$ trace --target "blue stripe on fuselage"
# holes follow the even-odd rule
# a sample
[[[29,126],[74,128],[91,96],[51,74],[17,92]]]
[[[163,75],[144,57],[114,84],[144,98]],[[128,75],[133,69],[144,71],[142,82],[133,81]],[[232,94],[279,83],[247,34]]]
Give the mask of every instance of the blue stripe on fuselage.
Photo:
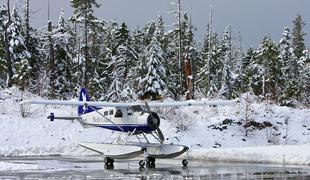
[[[148,133],[155,130],[156,129],[153,129],[146,125],[117,125],[119,126],[113,125],[99,125],[101,126],[97,126],[99,127],[115,131],[123,131],[118,127],[121,127],[124,131],[125,132],[134,132],[132,131],[141,132]]]

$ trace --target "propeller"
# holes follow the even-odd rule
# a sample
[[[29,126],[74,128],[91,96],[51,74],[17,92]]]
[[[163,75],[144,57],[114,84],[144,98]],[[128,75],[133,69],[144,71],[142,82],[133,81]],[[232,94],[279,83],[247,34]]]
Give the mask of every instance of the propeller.
[[[156,117],[154,117],[153,113],[150,108],[147,102],[148,101],[145,101],[145,105],[147,109],[148,112],[152,118],[151,119],[153,123],[152,123],[155,128],[156,128],[156,132],[159,138],[161,144],[163,144],[163,143],[165,139],[163,134],[159,127],[158,118]]]

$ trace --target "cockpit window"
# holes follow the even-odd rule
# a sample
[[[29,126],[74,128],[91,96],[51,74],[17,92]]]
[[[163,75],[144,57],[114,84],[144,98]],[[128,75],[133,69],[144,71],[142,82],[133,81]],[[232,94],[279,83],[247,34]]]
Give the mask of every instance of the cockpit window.
[[[130,106],[130,109],[134,112],[140,112],[144,110],[142,106],[140,105],[132,105],[134,106]]]
[[[123,115],[121,110],[116,110],[115,115],[115,117],[122,117]]]

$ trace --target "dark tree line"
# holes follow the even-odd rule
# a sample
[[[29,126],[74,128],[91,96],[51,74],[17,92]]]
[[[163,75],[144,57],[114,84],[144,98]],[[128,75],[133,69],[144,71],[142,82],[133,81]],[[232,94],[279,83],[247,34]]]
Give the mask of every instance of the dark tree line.
[[[234,33],[231,27],[227,27],[223,34],[211,33],[206,32],[202,45],[194,39],[195,31],[186,13],[182,14],[179,25],[169,30],[160,16],[146,24],[142,29],[129,30],[125,22],[118,24],[112,21],[105,21],[93,15],[94,9],[102,6],[94,0],[71,0],[71,5],[74,10],[74,15],[67,20],[61,12],[58,22],[52,25],[49,21],[49,29],[31,27],[29,20],[29,0],[25,1],[25,9],[21,10],[15,7],[10,12],[9,1],[0,7],[0,84],[1,88],[16,86],[23,90],[27,90],[37,94],[51,98],[67,99],[75,97],[81,87],[87,87],[95,100],[120,101],[133,101],[137,99],[147,99],[157,100],[170,97],[174,99],[200,97],[218,97],[228,99],[235,98],[246,92],[251,92],[257,95],[270,98],[283,104],[291,104],[298,101],[309,104],[310,100],[310,65],[309,50],[305,48],[304,39],[306,35],[302,30],[305,25],[300,14],[294,18],[292,32],[288,27],[284,28],[282,37],[278,42],[274,42],[270,37],[265,36],[257,49],[251,48],[243,52],[233,40]]]

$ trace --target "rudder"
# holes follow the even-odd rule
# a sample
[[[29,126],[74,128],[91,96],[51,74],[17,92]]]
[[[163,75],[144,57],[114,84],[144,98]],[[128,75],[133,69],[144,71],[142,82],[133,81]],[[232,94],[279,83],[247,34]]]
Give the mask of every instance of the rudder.
[[[80,105],[78,108],[78,114],[79,116],[85,114],[92,112],[96,110],[101,109],[93,106],[91,107],[93,108],[82,106],[84,105]],[[84,101],[82,102],[90,101],[90,98],[88,93],[86,89],[84,88],[82,88],[80,92],[79,99],[79,101]]]

